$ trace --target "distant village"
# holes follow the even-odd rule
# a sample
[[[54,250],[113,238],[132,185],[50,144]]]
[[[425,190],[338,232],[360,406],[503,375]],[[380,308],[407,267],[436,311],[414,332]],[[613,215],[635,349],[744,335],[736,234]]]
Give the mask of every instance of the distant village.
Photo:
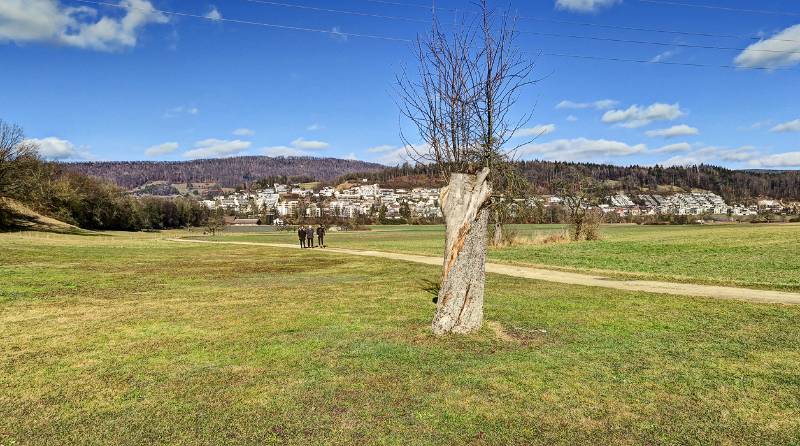
[[[322,186],[318,183],[296,184],[275,184],[255,190],[227,191],[211,199],[200,200],[202,204],[212,210],[224,212],[228,216],[239,217],[238,222],[245,225],[264,224],[274,225],[293,224],[304,219],[321,219],[326,218],[359,220],[363,221],[435,223],[441,222],[438,188],[422,188],[400,189],[384,188],[377,184],[368,184],[364,179],[361,184],[349,183],[335,187]],[[800,213],[800,203],[785,203],[778,200],[764,199],[748,205],[726,203],[720,196],[710,192],[683,192],[664,194],[628,194],[620,193],[606,197],[602,202],[593,207],[602,211],[608,221],[628,221],[638,217],[678,216],[697,217],[701,216],[744,217],[768,214],[781,215],[795,215]],[[564,197],[553,195],[521,198],[515,199],[513,205],[517,210],[536,209],[542,214],[553,214],[564,207]]]
[[[219,196],[212,200],[202,200],[203,204],[212,210],[223,209],[228,213],[267,216],[265,224],[284,224],[300,217],[311,218],[331,217],[335,218],[356,219],[363,217],[370,219],[379,218],[383,220],[399,220],[420,219],[431,222],[442,217],[439,207],[439,188],[392,189],[382,188],[377,184],[367,184],[341,188],[326,186],[320,188],[304,187],[300,185],[274,184],[273,186],[253,191],[242,191]]]

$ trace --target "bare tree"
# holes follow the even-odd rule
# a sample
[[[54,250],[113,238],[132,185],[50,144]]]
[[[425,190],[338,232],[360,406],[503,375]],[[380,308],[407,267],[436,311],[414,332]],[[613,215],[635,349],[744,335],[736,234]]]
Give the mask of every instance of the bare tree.
[[[597,207],[606,194],[606,189],[599,183],[591,178],[577,178],[575,179],[561,179],[555,182],[556,193],[562,200],[563,205],[567,209],[570,226],[570,238],[576,241],[584,238],[593,239],[599,238],[598,227],[603,218],[595,213]],[[586,236],[587,225],[592,225],[590,235]]]
[[[214,236],[215,236],[218,231],[224,231],[225,227],[224,214],[223,210],[219,208],[208,214],[205,226],[207,232]]]
[[[40,163],[38,155],[38,148],[33,144],[25,140],[24,133],[20,126],[8,123],[0,119],[0,196],[11,197],[16,197],[24,187],[30,174]]]
[[[399,104],[402,114],[412,124],[423,144],[417,145],[401,134],[410,156],[416,163],[434,164],[449,182],[441,191],[439,200],[446,224],[446,239],[442,280],[432,327],[434,333],[467,333],[480,329],[483,319],[483,302],[488,223],[493,195],[502,195],[513,149],[508,149],[506,145],[529,116],[512,123],[510,118],[521,89],[533,82],[530,78],[533,67],[515,47],[513,22],[506,13],[497,25],[485,0],[480,3],[479,24],[475,24],[463,19],[448,33],[441,30],[434,11],[433,27],[429,34],[418,39],[416,49],[418,72],[414,77],[404,71],[398,80]]]
[[[495,194],[491,203],[491,214],[490,219],[493,225],[492,232],[493,237],[492,242],[492,246],[503,246],[506,240],[504,226],[514,215],[518,215],[520,211],[519,206],[516,206],[514,199],[520,197],[524,197],[530,189],[530,185],[527,179],[519,172],[514,164],[510,163],[506,163],[498,169],[496,167],[495,172],[500,171],[501,175],[495,175],[494,184],[494,189],[501,192]]]

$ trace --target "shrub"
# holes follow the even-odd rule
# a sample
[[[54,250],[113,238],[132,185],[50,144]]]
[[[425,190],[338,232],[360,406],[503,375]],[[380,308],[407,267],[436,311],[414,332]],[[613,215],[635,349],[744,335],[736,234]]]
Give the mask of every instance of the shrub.
[[[601,225],[603,221],[603,215],[602,211],[595,210],[593,211],[587,212],[583,222],[581,233],[582,238],[589,241],[602,239],[601,230]]]

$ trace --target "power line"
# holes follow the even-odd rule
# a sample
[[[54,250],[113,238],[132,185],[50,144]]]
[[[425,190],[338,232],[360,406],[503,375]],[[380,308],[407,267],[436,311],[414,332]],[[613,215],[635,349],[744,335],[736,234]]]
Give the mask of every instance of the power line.
[[[698,8],[720,10],[735,12],[755,13],[759,14],[780,15],[800,17],[800,13],[784,11],[766,10],[760,10],[736,8],[722,6],[702,4],[686,3],[663,0],[638,0],[639,2],[644,3],[675,6],[691,7]]]
[[[433,10],[434,8],[438,10],[457,11],[456,9],[437,7],[418,4],[413,4],[396,2],[385,0],[364,0],[364,1],[372,3],[384,4],[388,5],[408,7],[414,7],[422,9]]]
[[[646,3],[700,8],[721,10],[739,12],[793,16],[800,16],[800,13],[797,13],[785,11],[763,10],[743,9],[712,5],[686,3],[664,0],[638,0],[639,2]],[[397,6],[412,7],[431,10],[434,7],[425,5],[409,3],[404,3],[386,0],[363,0],[369,2]],[[439,10],[458,11],[457,9],[435,7]]]
[[[699,37],[746,39],[758,41],[763,40],[763,36],[730,34],[688,31],[675,30],[660,28],[656,28],[635,26],[615,25],[590,22],[574,21],[521,15],[516,17],[521,20],[527,20],[558,24],[565,24],[578,26],[593,27],[630,31],[648,32]],[[420,8],[430,10],[434,7],[417,4],[396,2],[388,0],[361,0],[365,2],[396,6]],[[444,11],[472,13],[469,11],[439,7],[435,7],[436,10]],[[800,42],[800,40],[772,38],[771,40],[789,42]]]
[[[262,0],[243,0],[247,2],[275,6],[325,12],[345,14],[375,18],[423,23],[430,23],[430,20],[418,19],[406,17],[375,14],[357,11],[351,11],[317,7],[303,5],[291,4]]]
[[[73,0],[78,2],[119,8],[124,9],[131,9],[146,12],[155,12],[167,15],[182,17],[187,17],[206,20],[214,22],[225,22],[259,26],[277,29],[310,32],[339,36],[364,38],[411,43],[413,40],[384,36],[355,33],[321,29],[300,27],[242,20],[225,18],[214,18],[193,14],[181,12],[161,10],[153,8],[143,8],[132,6],[93,0]]]
[[[518,31],[522,33],[550,37],[582,39],[623,43],[654,45],[673,47],[677,47],[720,50],[745,51],[765,52],[783,54],[800,54],[800,51],[786,50],[754,49],[735,47],[731,47],[704,45],[661,42],[625,39],[578,35],[572,35],[531,31],[524,31]]]
[[[519,19],[561,24],[565,24],[590,27],[595,27],[620,30],[633,31],[649,32],[700,37],[729,38],[737,39],[762,40],[763,38],[759,36],[726,34],[699,32],[684,31],[654,28],[625,26],[594,23],[590,22],[581,22],[553,19],[525,16],[520,16]],[[771,40],[789,42],[800,42],[800,41],[792,39],[785,39],[773,38]]]
[[[520,33],[530,34],[551,37],[560,37],[578,39],[584,39],[625,43],[652,45],[717,50],[726,50],[745,51],[747,48],[675,43],[613,38],[590,36],[570,35],[551,33],[547,33],[525,30],[519,30]],[[430,23],[430,20],[418,19],[406,17],[382,15],[357,11],[315,7],[311,6],[285,3],[263,0],[244,0],[242,1],[266,5],[334,13],[360,16],[392,20],[399,20],[420,23]],[[800,54],[800,51],[786,50],[758,49],[751,49],[749,51],[775,53]],[[691,33],[695,35],[713,36],[713,35],[698,33]],[[381,1],[383,4],[383,0],[367,0],[370,1]],[[535,20],[541,20],[537,18],[529,18]],[[540,19],[544,21],[551,21],[547,19]],[[614,28],[620,28],[615,26],[608,26]],[[623,27],[626,29],[633,29],[629,27]],[[740,36],[727,36],[729,37],[738,37]],[[566,21],[559,21],[556,21],[563,23]]]
[[[718,65],[694,63],[675,62],[634,59],[621,58],[597,56],[561,53],[540,52],[544,56],[564,57],[571,58],[596,60],[618,62],[635,63],[680,66],[684,66],[702,68],[740,69],[748,69],[770,71],[784,71],[790,68],[778,68],[758,66],[752,67],[740,67],[732,65]]]
[[[77,2],[126,9],[136,10],[153,13],[152,12],[181,17],[186,17],[216,22],[227,22],[239,24],[251,25],[277,29],[310,32],[341,36],[369,38],[390,41],[395,41],[407,43],[412,43],[410,39],[354,33],[350,33],[312,28],[299,27],[225,18],[213,18],[201,15],[174,11],[169,11],[152,8],[142,8],[94,0],[73,0]],[[608,61],[652,64],[696,67],[738,69],[743,67],[729,65],[714,65],[694,63],[671,62],[595,56],[562,53],[541,49],[539,54],[544,56],[563,57]],[[756,66],[744,68],[758,70],[786,70],[789,68],[780,68]]]

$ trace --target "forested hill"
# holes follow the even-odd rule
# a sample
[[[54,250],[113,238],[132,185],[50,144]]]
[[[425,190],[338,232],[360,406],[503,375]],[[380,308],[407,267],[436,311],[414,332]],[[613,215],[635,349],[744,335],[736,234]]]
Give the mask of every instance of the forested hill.
[[[151,181],[166,181],[172,183],[199,182],[215,182],[224,187],[235,187],[244,183],[268,177],[310,178],[325,181],[331,181],[342,175],[354,172],[375,172],[385,169],[383,165],[361,161],[328,158],[247,156],[174,162],[156,161],[121,161],[64,163],[63,167],[76,172],[110,180],[122,187],[130,189],[143,185]]]
[[[171,183],[200,182],[213,182],[225,187],[233,187],[267,178],[286,178],[293,182],[300,182],[316,180],[334,182],[365,178],[388,187],[405,188],[420,186],[443,185],[433,168],[426,166],[403,166],[388,168],[379,164],[360,161],[329,158],[248,156],[178,162],[133,161],[65,163],[62,167],[84,174],[108,179],[125,188],[131,189],[153,181],[166,181]],[[599,181],[615,183],[618,189],[632,192],[670,187],[688,190],[695,188],[713,191],[733,202],[742,202],[759,197],[800,200],[800,171],[733,170],[707,165],[689,167],[633,166],[626,167],[601,164],[537,161],[518,161],[517,166],[529,181],[534,193],[543,194],[552,193],[555,179],[589,176]]]
[[[633,166],[627,167],[599,164],[540,161],[519,161],[517,166],[531,184],[532,192],[540,194],[553,193],[555,180],[562,178],[572,178],[589,176],[600,182],[614,181],[617,189],[632,192],[647,190],[651,191],[672,187],[687,190],[694,188],[712,191],[732,202],[744,202],[759,197],[768,197],[800,201],[800,171],[734,170],[705,165],[689,167]],[[364,177],[390,187],[400,187],[404,188],[429,185],[441,185],[441,180],[436,177],[435,170],[428,166],[417,167],[405,165],[376,172],[345,175],[338,181]]]

